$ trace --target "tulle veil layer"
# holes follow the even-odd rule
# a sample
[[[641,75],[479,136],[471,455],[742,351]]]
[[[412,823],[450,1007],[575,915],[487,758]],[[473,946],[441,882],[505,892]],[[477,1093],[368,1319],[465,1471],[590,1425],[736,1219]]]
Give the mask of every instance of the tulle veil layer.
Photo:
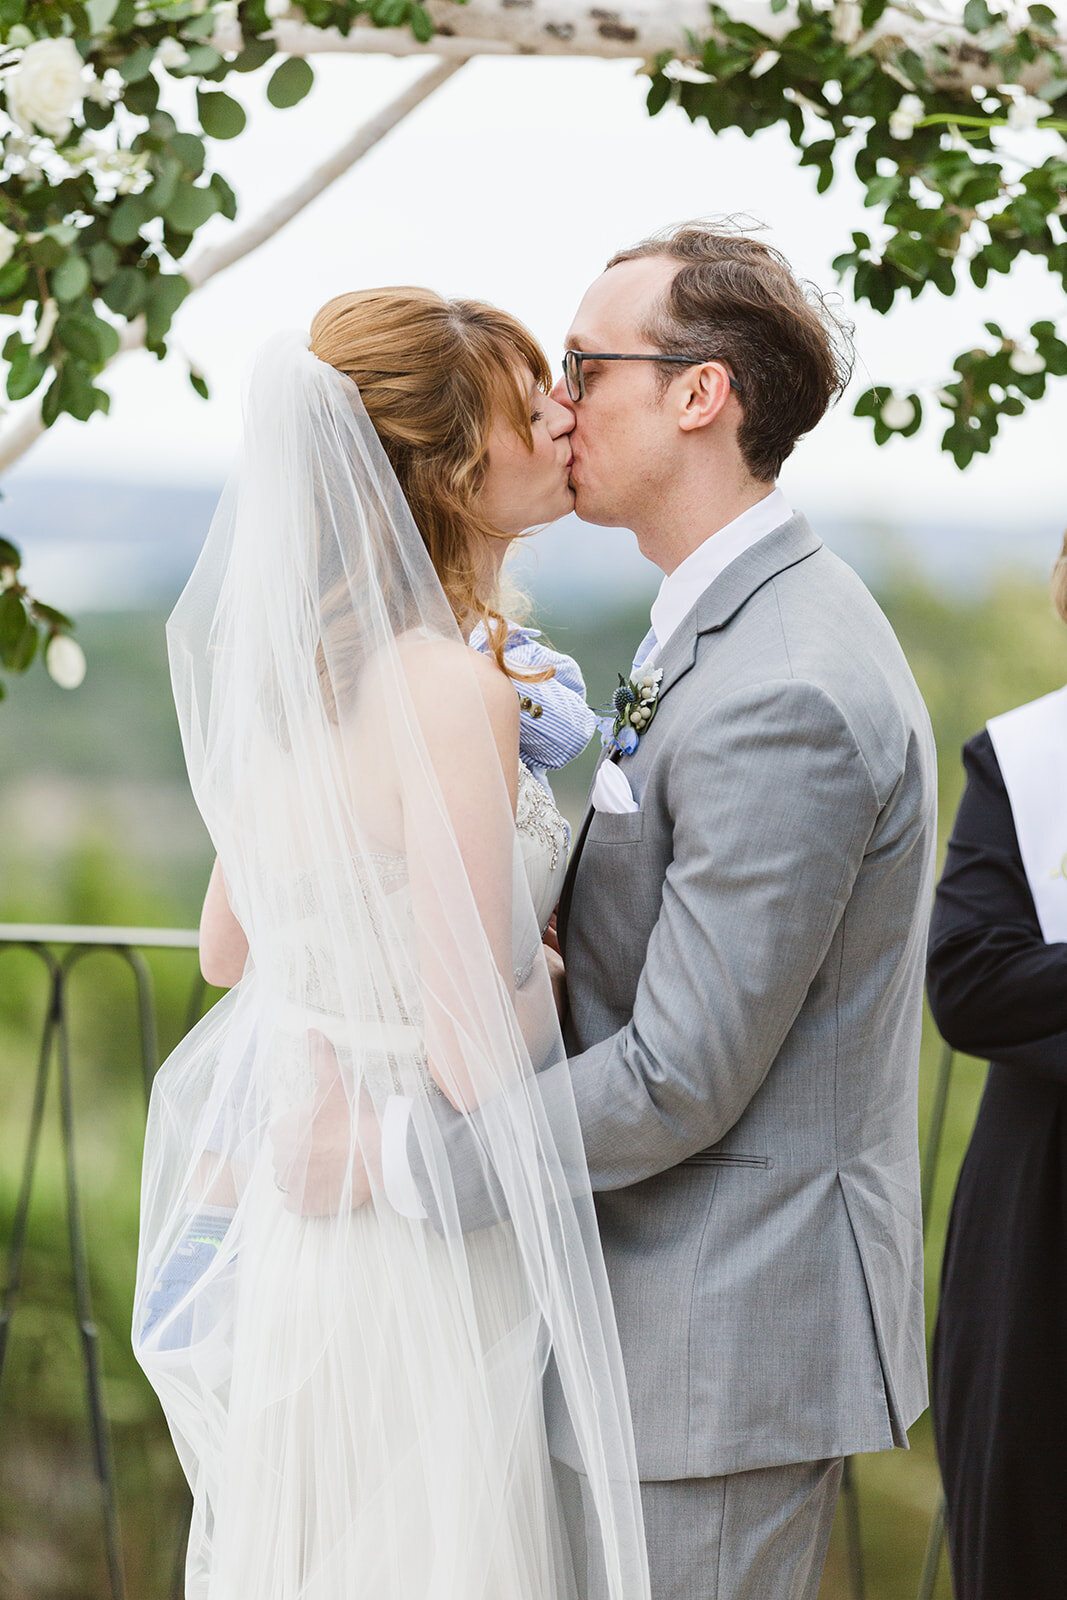
[[[465,645],[356,386],[283,334],[262,350],[247,381],[243,460],[222,498],[201,557],[168,625],[173,683],[190,780],[250,950],[244,977],[186,1037],[156,1076],[146,1139],[134,1344],[165,1411],[194,1499],[186,1594],[199,1600],[574,1600],[594,1568],[609,1600],[648,1600],[640,1501],[625,1384],[576,1115],[504,776],[484,702],[483,662]],[[388,1200],[371,1157],[371,1200],[354,1204],[363,1159],[394,1096],[408,1100],[429,1220],[401,1215]],[[552,1443],[555,1431],[585,1487],[581,1548]],[[441,1120],[459,1114],[468,1122],[462,1173],[452,1170]],[[492,1222],[472,1225],[465,1198],[474,1189],[492,1196]],[[543,1379],[551,1376],[554,1419],[546,1434]]]

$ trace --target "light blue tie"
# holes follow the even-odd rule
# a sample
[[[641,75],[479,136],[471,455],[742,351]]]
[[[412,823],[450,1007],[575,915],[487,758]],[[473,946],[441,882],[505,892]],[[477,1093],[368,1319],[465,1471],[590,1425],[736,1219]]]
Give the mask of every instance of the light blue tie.
[[[631,671],[631,677],[636,677],[639,670],[653,650],[658,646],[658,640],[654,630],[650,628],[638,647]]]

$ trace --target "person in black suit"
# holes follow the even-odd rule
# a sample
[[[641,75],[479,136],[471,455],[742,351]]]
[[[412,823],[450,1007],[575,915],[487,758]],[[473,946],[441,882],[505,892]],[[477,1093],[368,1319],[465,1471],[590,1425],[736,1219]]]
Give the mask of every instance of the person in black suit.
[[[933,1419],[946,1496],[949,1545],[957,1600],[1063,1600],[1067,1593],[1067,941],[1067,913],[1048,896],[1067,891],[1063,851],[1067,824],[1067,736],[1067,689],[1025,708],[1028,755],[1020,766],[1013,743],[999,740],[999,722],[1018,730],[1021,711],[996,720],[963,747],[967,781],[936,896],[928,962],[928,996],[938,1028],[952,1047],[991,1061],[982,1102],[958,1181],[950,1218],[933,1352]],[[1067,537],[1052,582],[1058,611],[1067,621]]]

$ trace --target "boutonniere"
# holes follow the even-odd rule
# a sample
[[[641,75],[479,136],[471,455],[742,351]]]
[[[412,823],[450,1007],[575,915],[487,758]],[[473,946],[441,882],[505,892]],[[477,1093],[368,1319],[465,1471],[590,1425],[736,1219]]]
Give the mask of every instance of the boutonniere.
[[[611,707],[598,714],[598,723],[604,748],[614,748],[626,755],[632,754],[637,748],[640,736],[646,731],[656,712],[663,670],[647,668],[628,680],[619,675],[619,686],[613,694]]]

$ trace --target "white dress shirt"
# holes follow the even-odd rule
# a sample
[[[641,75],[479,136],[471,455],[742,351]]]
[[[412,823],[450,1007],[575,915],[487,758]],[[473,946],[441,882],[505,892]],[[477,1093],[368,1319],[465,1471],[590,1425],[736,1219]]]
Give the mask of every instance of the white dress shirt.
[[[793,512],[781,490],[775,487],[767,496],[710,536],[686,557],[674,571],[664,576],[656,599],[651,606],[651,623],[657,643],[645,664],[658,655],[699,598],[716,578],[745,551],[789,520]]]
[[[674,571],[664,576],[650,614],[655,643],[642,664],[653,665],[666,643],[711,583],[744,552],[788,521],[793,513],[783,493],[776,487],[768,495],[713,534],[686,557]],[[411,1105],[406,1097],[392,1095],[386,1103],[382,1126],[382,1161],[383,1183],[388,1200],[399,1213],[416,1219],[427,1216],[419,1197],[406,1152]]]

